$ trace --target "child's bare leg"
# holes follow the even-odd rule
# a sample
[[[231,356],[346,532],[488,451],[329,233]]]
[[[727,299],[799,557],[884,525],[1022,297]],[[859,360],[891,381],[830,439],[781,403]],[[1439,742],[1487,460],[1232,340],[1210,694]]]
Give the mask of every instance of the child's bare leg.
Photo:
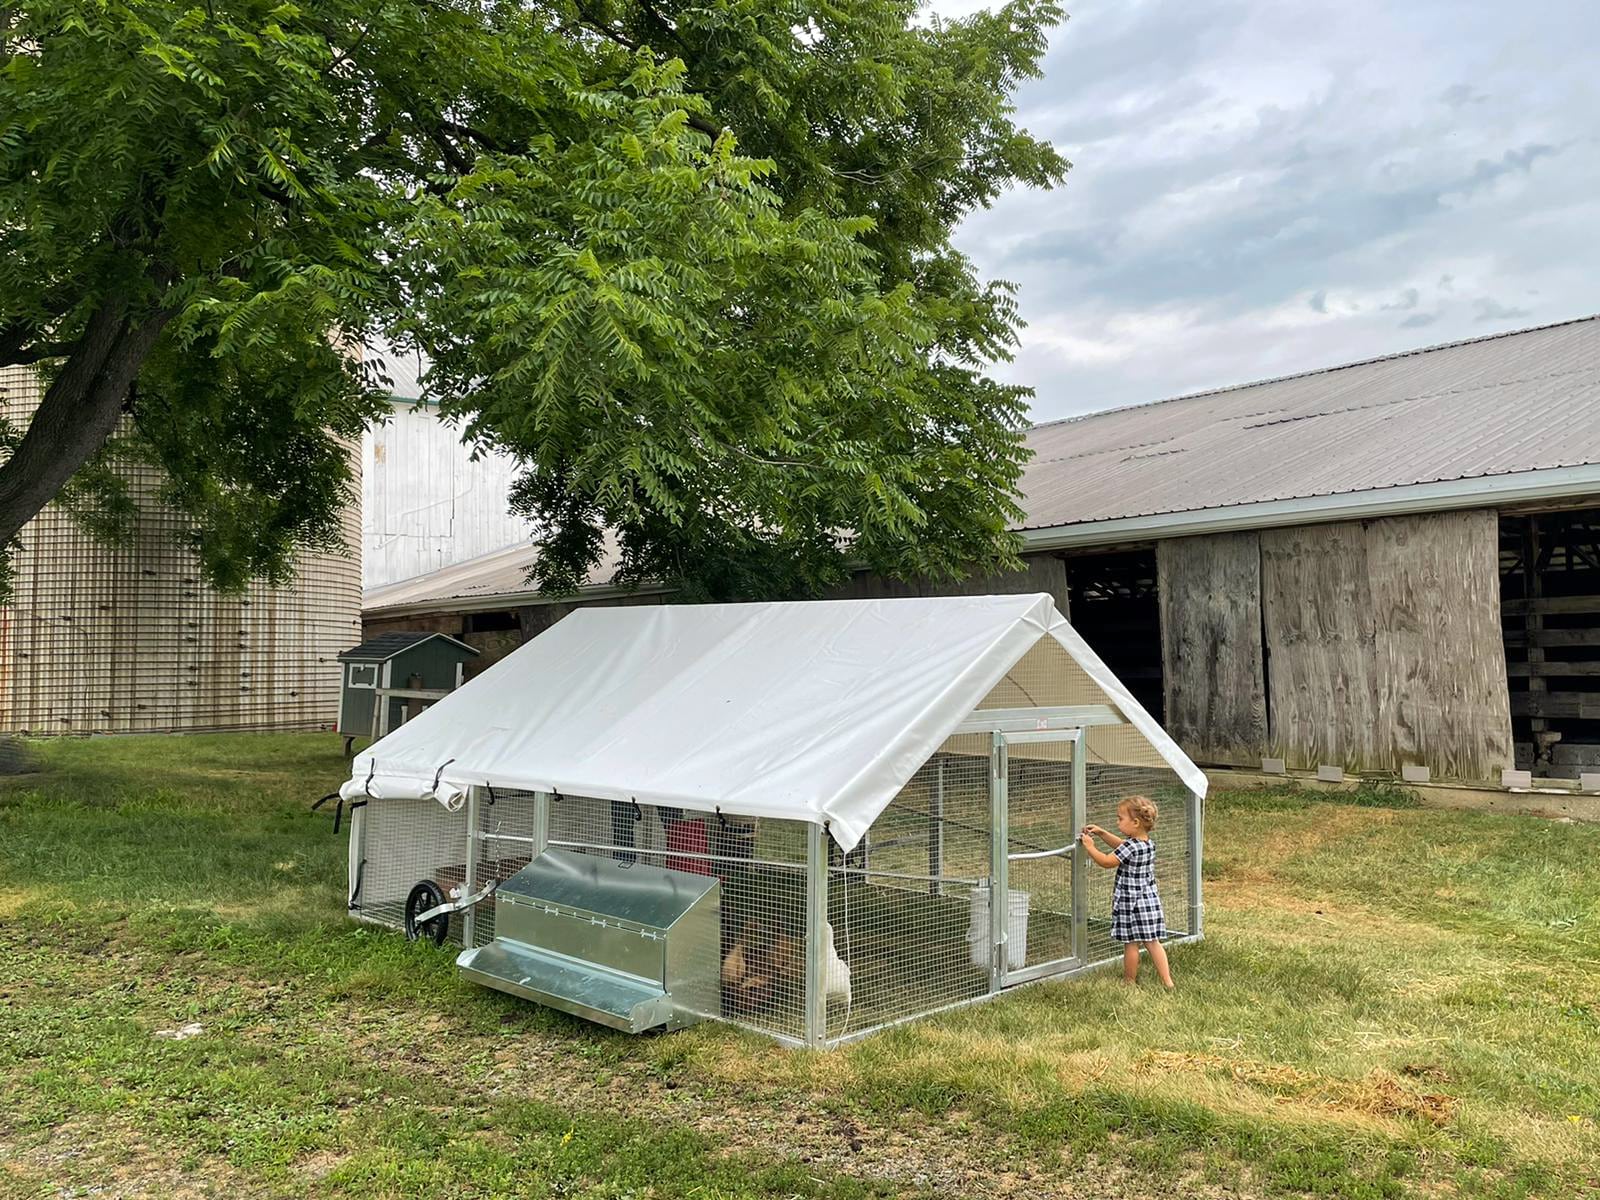
[[[1156,969],[1161,982],[1166,989],[1172,989],[1174,986],[1167,957],[1162,944],[1158,941],[1149,941],[1144,944]]]
[[[1124,954],[1124,982],[1129,983],[1136,982],[1139,963],[1139,945],[1133,942],[1125,943]]]

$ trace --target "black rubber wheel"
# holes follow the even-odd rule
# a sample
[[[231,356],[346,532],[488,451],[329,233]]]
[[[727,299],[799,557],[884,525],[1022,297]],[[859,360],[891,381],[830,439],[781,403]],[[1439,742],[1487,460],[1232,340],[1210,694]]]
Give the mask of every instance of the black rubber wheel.
[[[446,898],[442,889],[431,880],[423,880],[415,885],[407,896],[404,913],[404,930],[408,940],[413,941],[426,938],[436,945],[443,945],[448,935],[449,925],[449,914],[438,915],[419,924],[416,919],[417,915],[425,912],[445,902]]]

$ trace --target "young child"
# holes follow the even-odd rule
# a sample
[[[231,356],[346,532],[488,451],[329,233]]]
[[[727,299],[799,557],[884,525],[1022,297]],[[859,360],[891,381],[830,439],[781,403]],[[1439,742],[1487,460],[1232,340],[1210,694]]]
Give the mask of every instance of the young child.
[[[1123,838],[1092,824],[1085,826],[1080,839],[1088,855],[1102,867],[1116,869],[1112,907],[1112,938],[1124,942],[1124,982],[1136,983],[1141,945],[1150,956],[1163,986],[1170,991],[1174,985],[1161,939],[1167,936],[1162,905],[1157,888],[1154,870],[1155,849],[1149,838],[1157,822],[1157,805],[1147,797],[1135,795],[1124,798],[1117,809],[1117,824]],[[1094,844],[1097,837],[1105,841],[1113,852],[1107,854]]]

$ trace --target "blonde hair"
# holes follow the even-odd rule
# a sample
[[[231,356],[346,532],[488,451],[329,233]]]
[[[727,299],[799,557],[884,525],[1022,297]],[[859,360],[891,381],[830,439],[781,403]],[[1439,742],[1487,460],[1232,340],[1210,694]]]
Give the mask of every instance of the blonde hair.
[[[1133,795],[1124,798],[1119,804],[1119,811],[1126,811],[1147,833],[1153,830],[1157,824],[1158,812],[1155,802],[1143,795]]]

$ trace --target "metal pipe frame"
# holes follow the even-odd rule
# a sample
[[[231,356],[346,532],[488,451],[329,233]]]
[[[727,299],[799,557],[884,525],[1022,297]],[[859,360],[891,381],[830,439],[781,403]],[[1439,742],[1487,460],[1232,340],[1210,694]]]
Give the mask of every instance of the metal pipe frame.
[[[1004,733],[994,731],[991,742],[991,873],[989,888],[990,956],[989,992],[996,995],[1005,985],[1007,958],[1009,895],[1009,872],[1008,757]]]
[[[479,835],[479,787],[468,787],[465,805],[466,840],[466,857],[462,893],[463,897],[472,896],[477,890]],[[462,944],[469,949],[476,947],[476,925],[475,908],[468,906],[462,914]]]
[[[956,727],[952,735],[995,732],[1021,733],[1063,730],[1094,726],[1127,724],[1122,715],[1109,705],[1079,705],[977,710]]]
[[[827,1040],[825,981],[824,976],[825,960],[828,883],[828,833],[823,825],[815,823],[808,826],[806,836],[807,862],[804,1019],[804,1040],[807,1047],[822,1048]]]
[[[1189,935],[1198,939],[1204,935],[1203,874],[1203,826],[1204,800],[1190,791],[1189,818],[1189,851],[1188,872],[1189,894]]]
[[[1091,862],[1080,840],[1074,846],[1071,868],[1072,956],[1081,963],[1085,960],[1087,949],[1087,877]],[[1088,749],[1086,739],[1080,736],[1074,743],[1071,773],[1072,826],[1080,835],[1087,820],[1087,771]]]
[[[532,855],[537,856],[549,845],[549,832],[551,797],[550,793],[543,791],[534,791],[533,817],[534,831],[531,839]]]

